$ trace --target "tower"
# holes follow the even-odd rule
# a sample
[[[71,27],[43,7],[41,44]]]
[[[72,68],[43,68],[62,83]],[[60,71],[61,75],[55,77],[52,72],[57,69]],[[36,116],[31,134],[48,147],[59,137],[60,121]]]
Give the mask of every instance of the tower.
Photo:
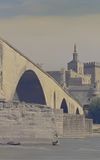
[[[78,58],[78,52],[77,54],[76,44],[74,44],[74,49],[72,62],[71,60],[68,64],[68,70],[71,70],[77,73],[78,74],[83,75],[84,74],[84,70],[83,63],[80,62]]]
[[[78,55],[76,47],[76,44],[74,44],[74,49],[73,56],[73,60],[74,62],[78,62]]]

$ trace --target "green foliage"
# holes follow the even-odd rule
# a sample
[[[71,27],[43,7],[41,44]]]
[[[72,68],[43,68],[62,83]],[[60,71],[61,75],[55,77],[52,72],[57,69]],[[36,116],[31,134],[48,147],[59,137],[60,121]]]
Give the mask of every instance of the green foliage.
[[[88,115],[89,118],[92,118],[94,123],[99,124],[100,124],[100,98],[99,97],[94,99],[93,99],[89,106]]]

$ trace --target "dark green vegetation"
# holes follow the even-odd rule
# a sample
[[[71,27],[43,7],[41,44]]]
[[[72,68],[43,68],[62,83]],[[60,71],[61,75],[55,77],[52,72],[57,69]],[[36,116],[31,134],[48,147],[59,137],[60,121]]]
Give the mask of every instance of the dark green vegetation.
[[[99,98],[94,98],[91,102],[89,106],[88,113],[88,118],[92,118],[93,119],[93,123],[100,124],[100,98],[98,97]]]

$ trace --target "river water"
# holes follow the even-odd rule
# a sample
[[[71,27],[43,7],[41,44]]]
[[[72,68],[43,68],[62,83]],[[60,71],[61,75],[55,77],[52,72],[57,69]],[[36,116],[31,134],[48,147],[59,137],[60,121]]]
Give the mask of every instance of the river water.
[[[21,145],[17,146],[1,145],[0,148],[0,160],[100,160],[100,138],[98,137],[88,137],[90,138],[82,139],[64,139],[60,140],[60,144],[56,146],[52,146],[51,144],[45,144],[27,145]]]

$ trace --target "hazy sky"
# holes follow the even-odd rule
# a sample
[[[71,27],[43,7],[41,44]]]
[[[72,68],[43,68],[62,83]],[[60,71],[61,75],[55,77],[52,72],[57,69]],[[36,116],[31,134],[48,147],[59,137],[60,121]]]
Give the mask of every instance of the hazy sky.
[[[77,48],[79,55],[81,61],[96,61],[100,62],[100,0],[0,0],[0,36],[5,39],[14,46],[21,51],[28,57],[36,63],[43,64],[43,68],[46,70],[56,70],[67,66],[67,62],[72,59],[73,46],[75,42],[77,44]]]

